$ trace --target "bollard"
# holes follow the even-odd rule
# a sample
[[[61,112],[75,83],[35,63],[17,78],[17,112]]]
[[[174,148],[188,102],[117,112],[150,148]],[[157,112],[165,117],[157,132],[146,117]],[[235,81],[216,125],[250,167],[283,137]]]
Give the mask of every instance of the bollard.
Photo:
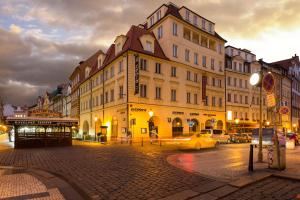
[[[253,146],[251,143],[250,148],[249,157],[248,170],[249,172],[253,172]]]
[[[141,146],[143,147],[143,138],[142,136]]]

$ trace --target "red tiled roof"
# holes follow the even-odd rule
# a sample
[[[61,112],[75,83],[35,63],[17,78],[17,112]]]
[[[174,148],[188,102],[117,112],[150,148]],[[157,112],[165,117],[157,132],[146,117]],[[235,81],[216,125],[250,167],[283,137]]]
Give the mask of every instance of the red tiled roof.
[[[271,63],[269,63],[273,66],[279,66],[284,68],[288,70],[289,70],[289,67],[291,67],[295,65],[296,64],[298,66],[300,66],[299,57],[295,55],[295,56],[289,59],[285,59],[285,60],[278,61]]]
[[[121,51],[117,54],[115,54],[115,46],[113,43],[107,50],[105,59],[104,59],[102,67],[99,70],[97,67],[97,59],[98,55],[94,58],[95,62],[92,69],[91,70],[90,76],[91,76],[99,71],[109,64],[118,57],[125,52],[131,50],[136,52],[145,54],[164,59],[169,60],[165,55],[154,34],[146,29],[136,26],[133,25],[127,33],[126,36],[127,38],[125,42]],[[149,34],[154,37],[154,53],[144,50],[142,45],[139,39],[142,36],[147,34]],[[82,70],[81,74],[83,74],[83,79],[84,77],[84,70]],[[92,55],[90,63],[92,63],[93,59]],[[84,81],[84,79],[81,80]]]

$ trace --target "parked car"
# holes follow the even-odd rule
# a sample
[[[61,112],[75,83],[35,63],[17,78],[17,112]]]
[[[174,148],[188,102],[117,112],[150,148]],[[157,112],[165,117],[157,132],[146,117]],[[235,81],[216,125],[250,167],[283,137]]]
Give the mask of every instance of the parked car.
[[[297,134],[292,132],[288,132],[286,135],[286,139],[289,140],[294,140],[295,141],[295,145],[299,144],[299,138]]]
[[[212,138],[216,140],[219,143],[230,143],[230,137],[228,133],[223,130],[213,129],[203,129],[205,130],[201,130],[201,134],[210,134]]]
[[[247,143],[251,141],[251,136],[250,136],[246,133],[234,133],[236,134],[232,134],[230,135],[231,139],[231,142],[238,143]]]
[[[204,133],[198,133],[188,137],[180,137],[174,138],[174,143],[181,149],[194,149],[199,150],[205,148],[211,148],[216,147],[217,143],[217,141],[212,138],[210,134]]]
[[[263,128],[262,131],[262,144],[264,147],[272,145],[274,145],[275,137],[275,132],[273,128]],[[259,143],[259,129],[253,129],[252,138],[252,144],[256,146],[254,147],[257,147]],[[277,133],[279,144],[280,146],[284,146],[286,142],[286,138],[284,134],[281,132],[277,131]]]

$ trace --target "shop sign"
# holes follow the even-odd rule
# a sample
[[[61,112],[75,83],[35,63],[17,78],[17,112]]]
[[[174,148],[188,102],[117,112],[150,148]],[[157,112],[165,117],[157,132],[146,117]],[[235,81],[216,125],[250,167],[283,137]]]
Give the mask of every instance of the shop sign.
[[[131,108],[131,111],[134,112],[146,112],[147,110],[148,109],[140,108]]]
[[[138,94],[139,92],[139,55],[137,54],[135,54],[135,93],[133,94]]]
[[[199,113],[190,113],[190,116],[199,116]]]
[[[177,115],[184,115],[184,112],[173,111],[172,114]]]

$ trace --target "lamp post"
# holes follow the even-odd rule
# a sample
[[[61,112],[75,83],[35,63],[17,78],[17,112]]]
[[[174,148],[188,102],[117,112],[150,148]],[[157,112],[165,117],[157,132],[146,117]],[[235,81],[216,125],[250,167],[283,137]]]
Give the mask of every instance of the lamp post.
[[[260,114],[259,131],[259,145],[258,158],[258,162],[263,162],[262,144],[262,83],[263,75],[262,71],[254,73],[253,73],[250,78],[250,83],[252,86],[256,86],[259,87],[260,91],[260,108],[259,110]]]
[[[96,116],[94,120],[95,120],[95,142],[96,140],[96,123],[98,120],[98,118]]]

